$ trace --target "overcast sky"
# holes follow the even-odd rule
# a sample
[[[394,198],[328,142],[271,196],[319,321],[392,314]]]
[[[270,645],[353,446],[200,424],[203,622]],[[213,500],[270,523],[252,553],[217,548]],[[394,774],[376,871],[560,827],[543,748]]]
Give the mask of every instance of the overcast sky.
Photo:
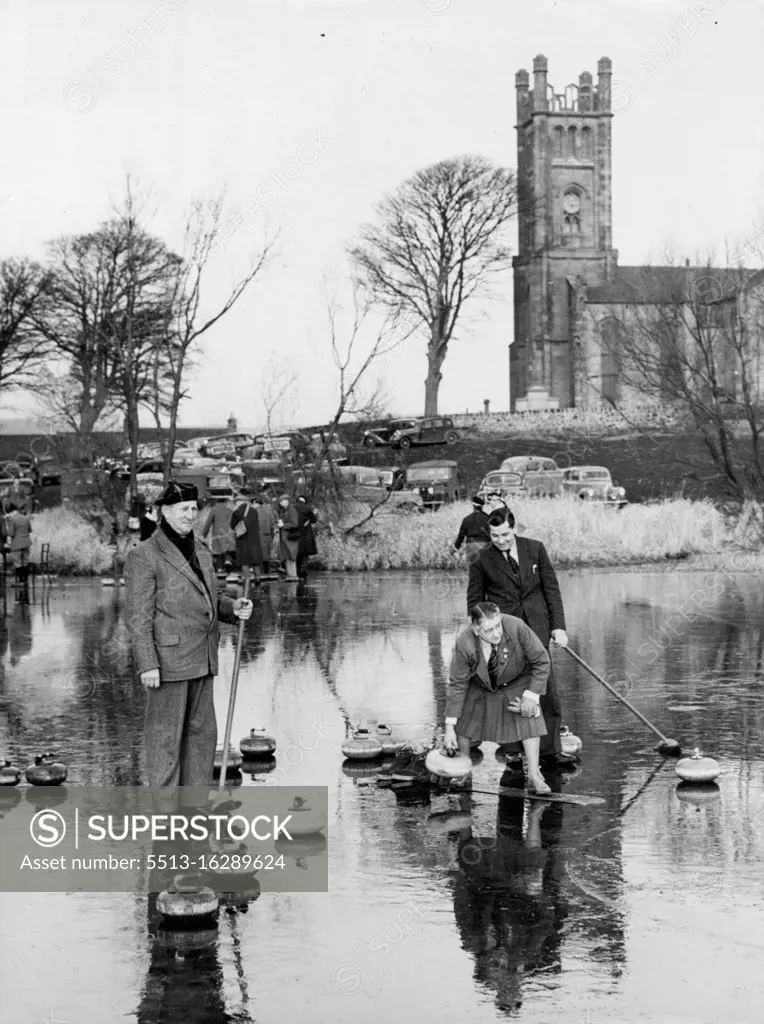
[[[4,129],[0,214],[0,256],[43,257],[46,239],[92,230],[120,197],[128,171],[154,196],[149,228],[175,245],[190,199],[226,190],[229,206],[240,207],[259,193],[268,210],[242,222],[212,264],[204,300],[212,309],[268,232],[280,230],[279,255],[269,271],[209,336],[180,421],[187,425],[223,423],[232,410],[243,425],[257,426],[263,419],[260,377],[275,351],[299,375],[288,413],[297,425],[324,420],[333,412],[336,375],[327,341],[320,280],[327,271],[341,283],[344,247],[381,198],[416,170],[438,160],[472,152],[515,168],[515,72],[543,52],[549,59],[549,80],[558,92],[606,55],[614,62],[614,238],[621,264],[659,261],[666,246],[690,258],[744,242],[749,266],[761,266],[764,230],[764,133],[760,111],[764,6],[757,0],[706,0],[705,4],[664,0],[406,0],[402,3],[329,0],[153,0],[5,0],[0,47]],[[508,274],[496,301],[483,307],[453,342],[444,367],[439,409],[444,412],[508,408],[508,346],[512,337],[512,278]],[[414,339],[379,373],[392,397],[390,412],[419,414],[424,410],[425,342]],[[31,409],[17,398],[6,416]]]

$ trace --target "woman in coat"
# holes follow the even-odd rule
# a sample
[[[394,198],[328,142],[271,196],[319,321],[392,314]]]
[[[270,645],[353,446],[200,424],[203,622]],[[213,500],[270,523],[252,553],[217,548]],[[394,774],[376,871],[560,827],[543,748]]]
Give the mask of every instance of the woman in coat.
[[[469,757],[471,744],[489,741],[501,744],[521,741],[525,756],[528,790],[541,794],[551,792],[539,768],[540,738],[548,733],[540,708],[540,697],[546,690],[551,664],[548,653],[535,633],[519,618],[501,614],[497,605],[484,600],[470,610],[471,625],[457,637],[450,667],[445,724],[444,746]]]
[[[317,549],[313,527],[318,520],[315,510],[310,506],[304,496],[299,496],[296,507],[300,531],[296,563],[297,575],[302,578],[307,578],[307,564],[310,557],[317,554]]]
[[[263,553],[261,545],[259,518],[258,511],[252,503],[251,495],[247,494],[244,502],[237,506],[231,517],[231,526],[234,532],[237,563],[243,571],[245,582],[253,576],[255,585],[259,585],[262,572]]]
[[[285,562],[287,580],[297,580],[296,563],[298,552],[300,530],[298,514],[288,495],[282,495],[279,501],[279,517],[277,524],[279,531],[279,560]]]

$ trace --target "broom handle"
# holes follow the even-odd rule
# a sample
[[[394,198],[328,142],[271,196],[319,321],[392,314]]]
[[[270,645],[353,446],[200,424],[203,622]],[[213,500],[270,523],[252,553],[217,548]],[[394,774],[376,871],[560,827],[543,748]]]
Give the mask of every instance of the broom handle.
[[[562,648],[594,678],[635,715],[665,743],[669,743],[669,740],[636,708],[568,646]]]
[[[230,738],[232,730],[233,718],[237,689],[246,620],[239,618],[238,641],[235,656],[230,695],[224,735],[222,762],[218,789],[222,791],[225,787],[227,766]],[[248,599],[250,578],[248,574],[244,584],[243,599]]]

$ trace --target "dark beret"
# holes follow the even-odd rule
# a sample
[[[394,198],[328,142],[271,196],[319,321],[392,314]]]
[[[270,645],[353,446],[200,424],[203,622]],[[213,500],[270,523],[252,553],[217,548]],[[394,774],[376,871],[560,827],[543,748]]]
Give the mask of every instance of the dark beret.
[[[155,505],[160,506],[172,505],[183,502],[198,501],[198,490],[195,485],[184,483],[180,483],[170,480],[154,503]]]

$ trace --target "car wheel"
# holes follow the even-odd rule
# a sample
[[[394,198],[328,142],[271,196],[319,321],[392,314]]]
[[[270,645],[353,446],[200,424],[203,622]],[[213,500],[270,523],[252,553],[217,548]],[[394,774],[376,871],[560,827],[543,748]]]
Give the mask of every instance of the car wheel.
[[[452,445],[456,444],[459,439],[459,436],[456,432],[452,431],[447,433],[445,439],[447,444]]]
[[[408,437],[404,437],[400,439],[399,444],[400,448],[406,450],[410,449],[412,445],[412,440]]]
[[[371,437],[365,437],[363,443],[365,447],[370,448],[375,447],[375,440]]]

